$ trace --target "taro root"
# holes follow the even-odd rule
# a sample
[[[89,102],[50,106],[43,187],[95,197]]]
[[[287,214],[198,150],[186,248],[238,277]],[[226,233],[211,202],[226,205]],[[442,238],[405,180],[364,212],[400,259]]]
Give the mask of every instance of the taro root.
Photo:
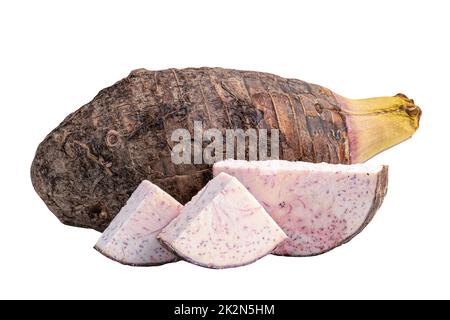
[[[127,265],[142,266],[147,266],[160,265],[178,260],[176,256],[165,248],[161,246],[160,242],[156,238],[160,231],[164,227],[181,212],[182,205],[161,189],[148,181],[143,181],[134,192],[128,201],[104,232],[96,244],[95,249],[111,259]]]
[[[279,158],[287,160],[301,160],[310,162],[349,163],[362,162],[382,151],[410,137],[418,127],[421,110],[405,95],[357,100],[346,99],[323,87],[293,79],[287,79],[267,73],[210,68],[189,68],[180,70],[172,69],[160,71],[135,70],[126,78],[103,90],[90,102],[69,116],[45,138],[38,148],[31,169],[32,182],[36,191],[53,213],[65,224],[104,230],[142,180],[149,180],[162,188],[183,204],[199,191],[212,176],[210,164],[176,164],[171,161],[171,152],[175,144],[171,139],[174,129],[187,128],[193,137],[193,121],[203,121],[203,129],[216,128],[222,132],[226,129],[279,129]]]
[[[158,237],[163,243],[186,261],[208,268],[225,268],[241,266],[251,263],[272,252],[277,245],[287,238],[285,234],[258,202],[237,179],[226,174],[222,173],[209,182],[205,187],[184,206],[180,215],[164,228]]]
[[[322,163],[318,164],[302,162],[292,162],[279,160],[257,161],[227,160],[214,164],[214,175],[220,175],[225,172],[237,178],[256,198],[289,237],[273,251],[277,255],[300,256],[307,256],[320,254],[330,250],[350,240],[361,231],[369,223],[380,206],[387,190],[388,172],[387,166],[362,164],[346,165],[339,165]]]

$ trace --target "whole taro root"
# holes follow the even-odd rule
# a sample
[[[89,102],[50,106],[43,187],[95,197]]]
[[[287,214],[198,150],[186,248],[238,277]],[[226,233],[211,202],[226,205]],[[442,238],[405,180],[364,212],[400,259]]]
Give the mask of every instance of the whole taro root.
[[[134,70],[128,77],[101,91],[93,100],[70,115],[44,139],[38,148],[31,169],[32,182],[36,191],[53,213],[65,224],[104,230],[142,180],[150,180],[181,202],[186,204],[212,177],[210,164],[174,164],[171,160],[171,150],[175,143],[170,140],[174,129],[187,128],[193,136],[193,121],[203,121],[203,128],[233,129],[279,129],[281,159],[350,164],[365,161],[376,154],[410,137],[418,128],[421,112],[414,102],[403,95],[359,100],[346,99],[320,86],[293,79],[285,79],[272,74],[216,68],[190,68],[181,70],[171,69],[162,71]]]

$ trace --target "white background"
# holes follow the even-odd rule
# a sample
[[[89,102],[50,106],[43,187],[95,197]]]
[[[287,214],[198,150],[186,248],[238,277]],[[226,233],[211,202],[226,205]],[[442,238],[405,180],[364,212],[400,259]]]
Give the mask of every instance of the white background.
[[[449,154],[450,8],[447,1],[238,1],[162,1],[158,4],[147,1],[72,1],[2,1],[0,5],[0,87],[1,119],[0,192],[1,198],[0,243],[0,298],[105,298],[192,299],[239,298],[258,299],[342,298],[450,298],[450,241],[449,177],[448,168]],[[154,268],[131,268],[112,262],[91,249],[100,234],[94,231],[64,226],[54,217],[34,191],[30,182],[29,169],[38,143],[71,112],[91,100],[99,90],[114,83],[136,68],[159,69],[192,66],[214,66],[263,71],[320,84],[350,98],[390,95],[402,92],[413,98],[423,111],[421,127],[413,138],[370,160],[391,165],[389,191],[381,210],[365,231],[348,244],[321,256],[310,258],[288,258],[269,256],[248,267],[218,271],[201,268],[183,262]]]

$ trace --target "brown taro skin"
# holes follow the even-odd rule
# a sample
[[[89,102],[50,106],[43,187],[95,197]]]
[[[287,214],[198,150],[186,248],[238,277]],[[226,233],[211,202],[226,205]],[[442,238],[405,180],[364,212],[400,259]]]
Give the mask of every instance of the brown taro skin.
[[[104,230],[142,180],[150,180],[183,204],[190,200],[212,177],[211,165],[202,164],[187,164],[175,165],[171,160],[171,150],[175,143],[170,140],[174,129],[187,128],[193,137],[193,121],[203,121],[203,128],[276,129],[280,129],[280,158],[287,160],[301,160],[310,162],[351,163],[345,115],[341,111],[342,104],[331,91],[323,87],[294,79],[288,79],[266,73],[216,68],[188,68],[157,71],[139,69],[110,87],[100,91],[94,99],[70,115],[44,139],[38,148],[31,169],[32,183],[39,196],[62,223],[69,225]]]

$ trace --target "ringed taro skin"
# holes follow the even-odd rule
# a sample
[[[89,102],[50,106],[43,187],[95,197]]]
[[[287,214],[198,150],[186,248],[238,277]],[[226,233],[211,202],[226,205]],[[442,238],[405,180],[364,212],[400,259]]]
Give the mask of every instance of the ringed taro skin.
[[[352,165],[340,165],[321,163],[317,164],[301,162],[292,162],[280,160],[257,161],[227,160],[215,164],[213,169],[214,175],[219,175],[225,172],[237,178],[256,198],[289,237],[274,250],[274,254],[292,256],[308,256],[320,254],[330,250],[350,240],[357,234],[369,223],[380,206],[387,191],[387,183],[388,167],[381,165],[358,164]]]
[[[181,214],[166,227],[162,231],[158,237],[165,245],[173,250],[182,258],[192,263],[209,268],[227,268],[241,266],[251,263],[272,252],[277,245],[287,238],[285,234],[258,202],[237,179],[223,172],[209,182],[182,210]]]
[[[133,193],[128,201],[104,232],[96,244],[95,249],[111,259],[126,265],[143,266],[148,266],[159,265],[176,261],[178,260],[176,256],[163,247],[156,238],[161,229],[180,213],[182,205],[165,192],[155,185],[148,181],[144,180]]]
[[[191,163],[176,164],[171,161],[171,153],[177,143],[170,138],[175,129],[187,129],[194,136],[194,121],[202,121],[203,129],[215,128],[223,132],[228,129],[279,130],[279,157],[284,160],[351,164],[363,162],[375,155],[411,137],[418,128],[421,111],[412,100],[403,95],[355,100],[345,98],[321,86],[294,79],[288,79],[267,73],[217,68],[189,68],[152,71],[141,69],[131,72],[129,76],[102,90],[88,103],[67,117],[58,127],[51,131],[38,147],[31,168],[31,179],[35,190],[49,208],[63,224],[104,230],[142,180],[146,179],[157,185],[183,204],[190,200],[212,177],[212,165]]]

